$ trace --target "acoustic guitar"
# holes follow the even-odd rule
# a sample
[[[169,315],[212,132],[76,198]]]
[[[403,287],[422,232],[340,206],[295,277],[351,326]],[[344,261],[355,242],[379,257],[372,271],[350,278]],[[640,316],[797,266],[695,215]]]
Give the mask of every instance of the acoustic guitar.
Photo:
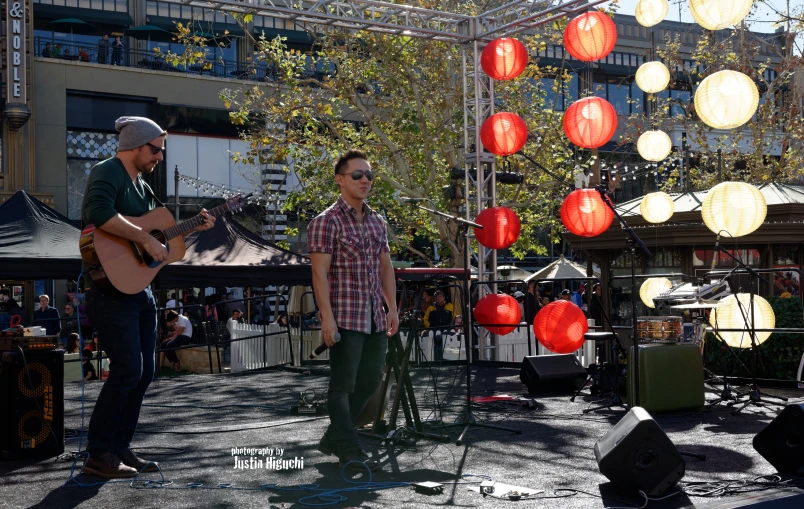
[[[126,220],[148,232],[167,247],[168,258],[161,262],[156,261],[137,243],[109,233],[89,224],[82,232],[79,242],[80,253],[84,262],[88,267],[88,275],[99,289],[106,290],[113,288],[124,294],[136,294],[148,286],[163,266],[182,259],[185,253],[184,235],[203,223],[204,219],[199,215],[177,224],[168,209],[159,207],[139,217],[125,217]],[[236,211],[244,206],[245,200],[240,194],[223,204],[208,211],[210,216],[217,217],[230,211]]]

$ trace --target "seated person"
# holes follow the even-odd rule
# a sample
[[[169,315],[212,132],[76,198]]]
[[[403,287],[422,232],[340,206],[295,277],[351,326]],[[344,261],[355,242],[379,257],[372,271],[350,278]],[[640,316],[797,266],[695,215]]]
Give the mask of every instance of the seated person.
[[[235,309],[232,312],[232,316],[228,320],[226,326],[227,330],[231,333],[235,323],[245,323],[242,315],[242,311],[239,309]]]
[[[65,348],[65,353],[70,354],[75,353],[79,353],[80,341],[79,335],[77,333],[73,333],[68,336]]]
[[[192,343],[193,326],[187,317],[180,315],[175,310],[169,310],[166,317],[168,324],[173,326],[173,331],[162,344],[163,349],[177,348]],[[175,350],[168,350],[161,352],[159,366],[161,366],[165,356],[169,360],[174,371],[181,371],[181,365]]]
[[[93,352],[87,349],[83,349],[82,355],[84,360],[83,367],[84,379],[85,381],[98,380],[99,378],[95,368],[91,361],[93,357]]]
[[[78,319],[75,311],[75,307],[72,302],[68,302],[64,308],[65,315],[61,321],[61,331],[59,337],[61,344],[65,344],[69,337],[73,334],[78,335]]]
[[[81,47],[78,54],[80,60],[84,62],[89,62],[90,58],[88,53],[85,48]]]
[[[288,328],[288,318],[287,313],[281,313],[275,323],[280,326],[284,328]]]
[[[53,50],[52,45],[50,42],[46,42],[45,46],[42,51],[41,56],[47,58],[51,58],[55,55],[53,55]]]
[[[446,302],[444,293],[440,290],[435,292],[434,297],[434,302],[427,309],[424,318],[425,328],[434,327],[447,326],[451,324],[454,317],[454,306],[450,303]]]
[[[435,292],[434,297],[434,302],[427,310],[424,317],[424,323],[426,328],[435,327],[445,327],[451,325],[454,317],[454,308],[452,304],[446,302],[444,293],[440,290]],[[435,330],[433,339],[434,357],[435,361],[443,360],[443,342],[442,333],[449,332],[444,328]]]

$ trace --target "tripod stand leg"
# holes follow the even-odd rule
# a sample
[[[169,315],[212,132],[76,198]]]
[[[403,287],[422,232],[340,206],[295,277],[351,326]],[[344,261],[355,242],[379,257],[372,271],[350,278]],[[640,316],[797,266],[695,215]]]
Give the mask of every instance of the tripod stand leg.
[[[583,384],[575,393],[570,399],[571,402],[574,402],[577,397],[577,396],[581,395],[582,391],[585,389],[587,384],[592,380],[594,375],[597,371],[597,369],[596,369],[592,371],[591,371]]]
[[[465,416],[463,423],[458,423],[447,426],[450,427],[463,426],[463,429],[456,441],[456,445],[463,445],[465,434],[469,432],[471,427],[474,427],[486,429],[493,429],[510,432],[518,434],[522,434],[521,430],[513,428],[481,423],[477,423],[472,413]]]

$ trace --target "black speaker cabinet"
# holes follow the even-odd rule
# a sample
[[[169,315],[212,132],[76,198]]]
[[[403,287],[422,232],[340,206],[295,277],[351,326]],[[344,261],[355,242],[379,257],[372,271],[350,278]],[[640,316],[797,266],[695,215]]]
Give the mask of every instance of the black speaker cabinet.
[[[577,357],[572,354],[558,355],[526,356],[523,360],[520,375],[521,382],[526,385],[530,394],[559,393],[571,393],[582,387],[587,377],[586,369],[580,363]]]
[[[601,473],[617,486],[626,491],[642,491],[650,497],[661,496],[676,484],[685,474],[685,461],[674,445],[648,412],[640,407],[632,407],[628,413],[602,438],[594,446],[595,455]]]
[[[39,457],[52,457],[64,452],[64,351],[37,351],[26,351],[24,356],[18,351],[0,352],[0,446],[0,453],[3,458],[15,459]]]
[[[753,448],[780,473],[804,475],[804,403],[787,405],[780,413],[767,427],[753,438]]]

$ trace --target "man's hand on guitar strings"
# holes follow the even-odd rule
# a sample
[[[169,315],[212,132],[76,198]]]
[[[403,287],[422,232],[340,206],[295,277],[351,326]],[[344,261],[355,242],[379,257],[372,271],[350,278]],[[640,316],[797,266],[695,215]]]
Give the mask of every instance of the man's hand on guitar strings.
[[[166,260],[168,256],[168,253],[165,245],[160,242],[155,238],[149,235],[148,234],[148,239],[143,246],[150,256],[156,261],[160,262]]]
[[[206,209],[202,209],[199,214],[204,220],[202,224],[195,228],[195,230],[200,231],[205,231],[211,229],[214,225],[216,218],[210,215]]]

